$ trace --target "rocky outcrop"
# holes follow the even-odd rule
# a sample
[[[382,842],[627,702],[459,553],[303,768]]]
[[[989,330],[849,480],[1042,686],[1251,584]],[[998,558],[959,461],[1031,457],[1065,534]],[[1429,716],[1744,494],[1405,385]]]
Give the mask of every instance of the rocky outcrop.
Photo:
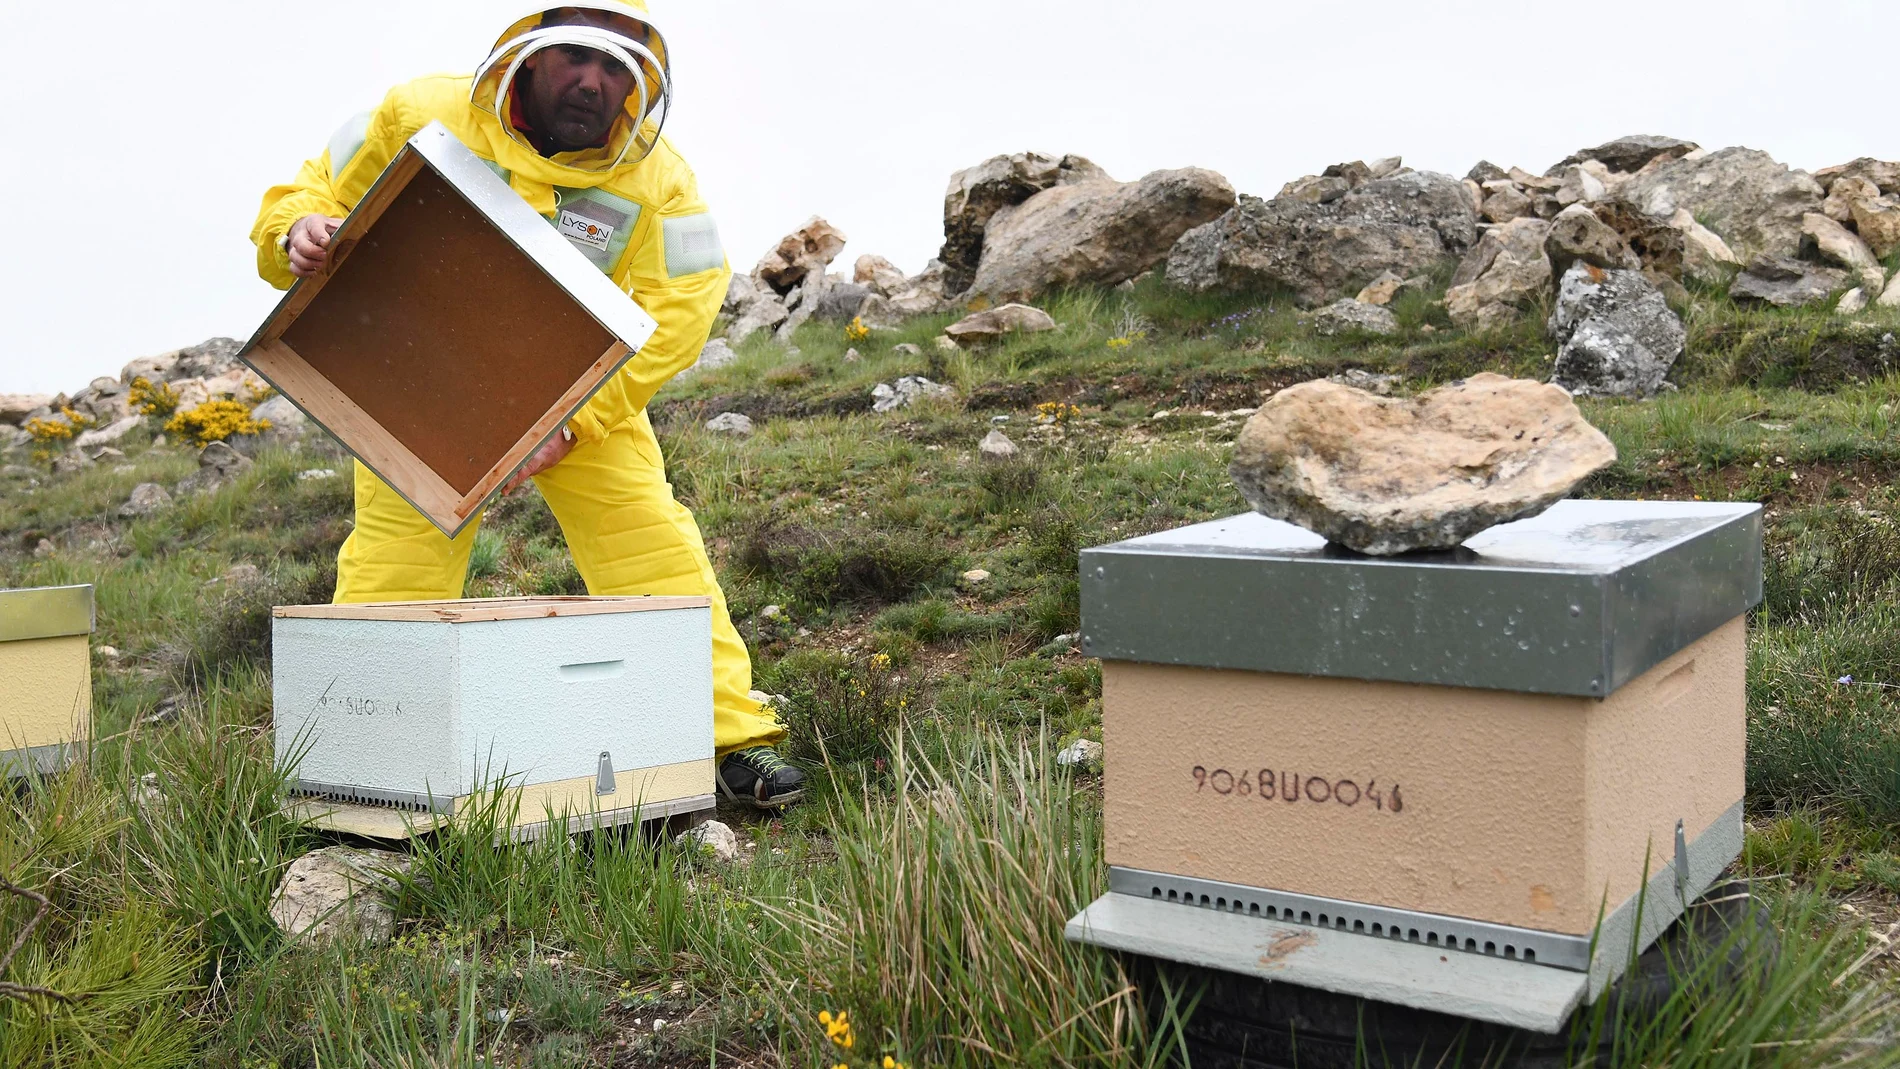
[[[1490,326],[1509,321],[1549,292],[1553,273],[1545,247],[1551,224],[1537,218],[1520,218],[1489,229],[1470,253],[1461,261],[1445,297],[1447,313],[1455,325],[1468,328]]]
[[[1056,329],[1056,323],[1046,312],[1028,305],[1014,303],[972,314],[944,329],[944,334],[964,348],[971,348],[992,342],[1012,333],[1031,333]]]
[[[1020,204],[1000,209],[988,220],[980,262],[970,291],[998,301],[1030,300],[1058,287],[1078,285],[1110,286],[1130,279],[1162,263],[1181,234],[1221,215],[1235,204],[1234,190],[1222,176],[1201,168],[1155,172],[1135,182],[1118,183],[1105,179],[1073,181],[1042,191]]]
[[[1656,286],[1636,270],[1604,270],[1580,261],[1563,274],[1547,331],[1560,345],[1555,359],[1552,382],[1577,395],[1641,397],[1655,393],[1682,352],[1687,336],[1682,323]]]
[[[920,376],[906,376],[899,378],[894,384],[878,383],[872,391],[873,411],[881,413],[907,407],[922,399],[954,396],[955,392],[952,388]]]
[[[908,279],[896,266],[882,256],[867,254],[859,257],[854,264],[852,282],[866,286],[881,296],[889,297],[908,289]]]
[[[0,394],[0,424],[19,426],[37,412],[50,409],[55,400],[54,395],[42,394]]]
[[[943,297],[958,294],[970,287],[980,265],[988,223],[998,211],[1024,202],[1043,191],[1064,183],[1107,180],[1108,174],[1086,158],[1070,155],[1057,158],[1033,151],[997,156],[952,175],[944,198],[943,217],[945,240],[938,257],[944,266]]]
[[[1236,442],[1230,472],[1243,495],[1259,513],[1298,524],[1359,552],[1381,555],[1453,547],[1495,524],[1536,515],[1616,457],[1612,443],[1585,420],[1567,393],[1553,386],[1486,373],[1409,399],[1390,399],[1326,381],[1307,382],[1279,392],[1250,417]]]
[[[1323,205],[1285,196],[1269,201],[1243,195],[1236,206],[1218,219],[1185,233],[1168,256],[1167,277],[1173,283],[1193,291],[1288,288],[1303,307],[1319,306],[1352,291],[1388,270],[1405,276],[1427,270],[1447,258],[1461,255],[1476,241],[1476,211],[1458,180],[1431,172],[1409,172],[1370,181]]]
[[[1811,213],[1803,219],[1802,256],[1845,268],[1869,298],[1878,296],[1883,289],[1885,277],[1884,267],[1866,243],[1856,234],[1824,214]]]
[[[776,294],[787,294],[815,271],[821,278],[828,266],[845,247],[847,239],[843,233],[819,216],[813,216],[798,229],[782,238],[760,261],[752,272],[754,279],[770,287]]]
[[[1559,175],[1568,167],[1588,161],[1598,162],[1612,172],[1636,173],[1652,163],[1665,162],[1682,157],[1700,149],[1695,143],[1658,135],[1634,135],[1619,138],[1594,147],[1580,150],[1560,161],[1547,171],[1547,175]]]
[[[1726,283],[1742,265],[1741,261],[1721,237],[1698,222],[1687,209],[1679,209],[1666,224],[1680,236],[1682,241],[1682,273],[1684,278],[1706,284]]]
[[[1791,257],[1799,247],[1803,215],[1820,210],[1824,192],[1811,176],[1775,161],[1765,152],[1734,146],[1701,156],[1691,155],[1667,162],[1622,184],[1617,196],[1637,211],[1660,221],[1668,221],[1684,209],[1720,235],[1737,254],[1746,258],[1761,254]]]
[[[1781,307],[1796,307],[1822,301],[1843,288],[1849,276],[1846,271],[1788,257],[1764,257],[1751,261],[1747,268],[1735,278],[1728,291],[1730,298],[1741,301],[1757,301]]]

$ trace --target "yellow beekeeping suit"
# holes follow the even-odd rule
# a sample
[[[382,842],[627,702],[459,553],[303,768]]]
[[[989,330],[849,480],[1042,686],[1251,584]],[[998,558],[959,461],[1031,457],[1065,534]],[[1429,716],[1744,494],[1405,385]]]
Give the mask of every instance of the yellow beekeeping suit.
[[[779,741],[784,731],[749,695],[751,670],[746,648],[732,626],[693,516],[673,498],[645,407],[660,386],[693,363],[723,300],[731,272],[691,169],[659,132],[653,107],[662,95],[663,46],[656,32],[647,42],[662,64],[642,65],[639,87],[603,146],[543,158],[511,126],[504,73],[509,48],[539,21],[533,14],[505,31],[481,76],[432,76],[395,87],[376,109],[347,123],[291,183],[267,191],[252,233],[261,276],[281,289],[295,281],[280,239],[304,215],[345,216],[413,134],[438,120],[638,303],[659,325],[647,344],[568,422],[576,447],[559,463],[534,478],[562,527],[579,571],[593,595],[704,595],[713,597],[715,740],[720,752]],[[339,553],[338,603],[460,597],[479,520],[451,540],[359,463],[356,468],[356,526]],[[645,22],[644,5],[611,0],[567,4],[626,14]]]

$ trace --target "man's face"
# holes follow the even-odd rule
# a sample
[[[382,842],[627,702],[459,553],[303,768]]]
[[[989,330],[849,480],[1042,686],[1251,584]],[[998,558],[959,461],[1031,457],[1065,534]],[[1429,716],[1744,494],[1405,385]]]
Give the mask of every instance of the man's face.
[[[547,139],[559,151],[571,151],[595,145],[605,137],[633,89],[635,73],[605,53],[575,45],[557,45],[533,54],[524,65],[533,75],[526,81],[524,103],[528,118],[536,133]],[[645,30],[626,19],[604,13],[575,9],[560,9],[547,15],[541,25],[589,25],[612,29],[637,41],[645,38]]]

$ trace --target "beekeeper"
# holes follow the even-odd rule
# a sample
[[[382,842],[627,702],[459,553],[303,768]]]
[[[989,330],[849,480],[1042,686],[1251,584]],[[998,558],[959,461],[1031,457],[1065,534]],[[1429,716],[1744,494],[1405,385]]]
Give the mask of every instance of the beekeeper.
[[[649,341],[527,464],[509,489],[531,476],[557,518],[587,589],[595,595],[704,595],[712,598],[715,737],[721,793],[764,807],[780,807],[801,797],[805,776],[775,753],[784,730],[750,693],[748,651],[735,631],[692,514],[674,500],[645,407],[662,384],[694,362],[726,293],[730,273],[712,216],[699,196],[693,171],[660,133],[671,96],[667,46],[641,0],[588,0],[531,14],[509,26],[473,75],[424,77],[392,89],[378,108],[347,123],[291,183],[267,191],[252,234],[261,276],[281,289],[323,267],[331,235],[410,137],[433,120],[442,123],[659,324]],[[355,527],[339,551],[337,603],[459,598],[479,522],[450,540],[359,462],[355,467]]]

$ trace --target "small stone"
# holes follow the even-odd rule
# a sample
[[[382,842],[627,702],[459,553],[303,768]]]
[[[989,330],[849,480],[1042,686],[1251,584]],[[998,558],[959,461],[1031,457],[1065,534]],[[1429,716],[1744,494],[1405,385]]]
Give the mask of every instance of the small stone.
[[[758,616],[762,619],[775,619],[783,616],[783,610],[782,606],[775,604],[769,604],[759,611]]]
[[[1353,368],[1329,377],[1327,381],[1374,393],[1380,396],[1389,396],[1404,379],[1396,374],[1376,373],[1357,368]],[[1250,417],[1258,410],[1245,410],[1239,414]]]
[[[750,436],[754,430],[753,424],[750,418],[744,414],[733,412],[722,412],[707,422],[704,428],[710,432],[743,437]]]
[[[1836,314],[1851,315],[1859,312],[1865,309],[1870,302],[1865,289],[1857,287],[1843,294],[1835,309]]]
[[[103,659],[109,661],[116,660],[121,656],[120,652],[116,647],[109,645],[100,645],[96,650],[97,654]]]
[[[784,708],[789,704],[788,699],[782,695],[777,695],[755,689],[749,692],[749,698],[763,705],[779,708]],[[808,630],[802,633],[809,635]]]
[[[1079,739],[1060,750],[1055,757],[1056,764],[1060,767],[1099,768],[1103,762],[1105,751],[1101,743],[1086,739]]]
[[[689,846],[696,846],[701,853],[706,854],[721,862],[732,862],[739,859],[740,853],[737,836],[732,828],[720,821],[710,820],[684,833],[683,839]]]
[[[118,510],[118,516],[125,518],[132,518],[149,515],[169,505],[172,500],[171,494],[161,485],[154,483],[142,483],[135,487],[127,500]]]
[[[1388,335],[1398,332],[1398,322],[1390,310],[1380,305],[1367,303],[1351,298],[1344,298],[1317,311],[1313,319],[1315,332],[1327,336],[1356,332],[1380,335]]]
[[[260,581],[262,575],[257,565],[246,562],[241,562],[233,565],[224,572],[221,578],[227,587],[247,587]]]
[[[74,444],[78,449],[86,450],[116,442],[144,423],[143,415],[130,415],[101,428],[87,431],[77,437]]]
[[[95,462],[103,462],[109,460],[120,460],[125,458],[126,454],[121,450],[111,447],[104,447],[90,453],[90,457]]]
[[[897,354],[909,356],[922,356],[923,352],[922,348],[914,343],[910,343],[906,342],[897,344],[892,347],[892,352]]]
[[[851,347],[846,350],[842,358],[843,362],[852,363],[857,362],[861,359],[861,355],[855,347]]]
[[[979,442],[978,451],[983,458],[993,460],[1002,460],[1015,457],[1020,449],[999,429],[993,429]]]
[[[1494,525],[1538,514],[1617,456],[1608,438],[1588,423],[1567,393],[1555,386],[1486,373],[1407,399],[1388,399],[1326,381],[1307,382],[1279,392],[1248,421],[1236,443],[1230,471],[1243,495],[1260,513],[1300,525],[1360,552],[1383,556],[1419,549],[1448,549]]]
[[[960,577],[963,582],[974,585],[983,583],[991,578],[991,573],[985,569],[977,568],[962,573]]]
[[[878,383],[872,391],[873,412],[885,412],[909,406],[921,398],[953,396],[954,391],[949,387],[919,376],[904,376],[894,384]]]
[[[297,475],[298,481],[305,481],[334,478],[339,474],[335,469],[308,469],[300,471]]]
[[[943,334],[961,347],[969,348],[994,341],[1008,334],[1046,331],[1055,329],[1056,323],[1046,312],[1028,305],[1011,303],[973,314],[946,328]]]
[[[54,457],[50,468],[54,474],[65,475],[73,474],[93,464],[91,458],[83,452],[75,450],[69,450]]]
[[[1012,417],[1008,414],[998,414],[992,416],[990,419],[991,424],[998,426],[1009,423]]]
[[[50,539],[42,538],[36,544],[32,554],[36,558],[44,558],[56,552],[56,546]]]
[[[1388,304],[1404,284],[1404,279],[1392,271],[1385,271],[1360,291],[1355,300],[1365,304],[1383,306]]]
[[[956,341],[947,335],[939,335],[933,340],[937,351],[949,353],[957,352],[961,348]]]
[[[398,884],[394,874],[407,872],[412,862],[407,855],[381,850],[330,845],[295,859],[284,873],[269,910],[272,919],[291,939],[306,938],[318,943],[341,937],[379,944],[388,940],[396,919],[391,899]]]
[[[1641,261],[1618,232],[1600,219],[1596,213],[1582,204],[1573,204],[1562,211],[1551,221],[1544,245],[1553,276],[1561,277],[1573,263],[1581,261],[1606,270],[1636,270],[1642,267]]]

